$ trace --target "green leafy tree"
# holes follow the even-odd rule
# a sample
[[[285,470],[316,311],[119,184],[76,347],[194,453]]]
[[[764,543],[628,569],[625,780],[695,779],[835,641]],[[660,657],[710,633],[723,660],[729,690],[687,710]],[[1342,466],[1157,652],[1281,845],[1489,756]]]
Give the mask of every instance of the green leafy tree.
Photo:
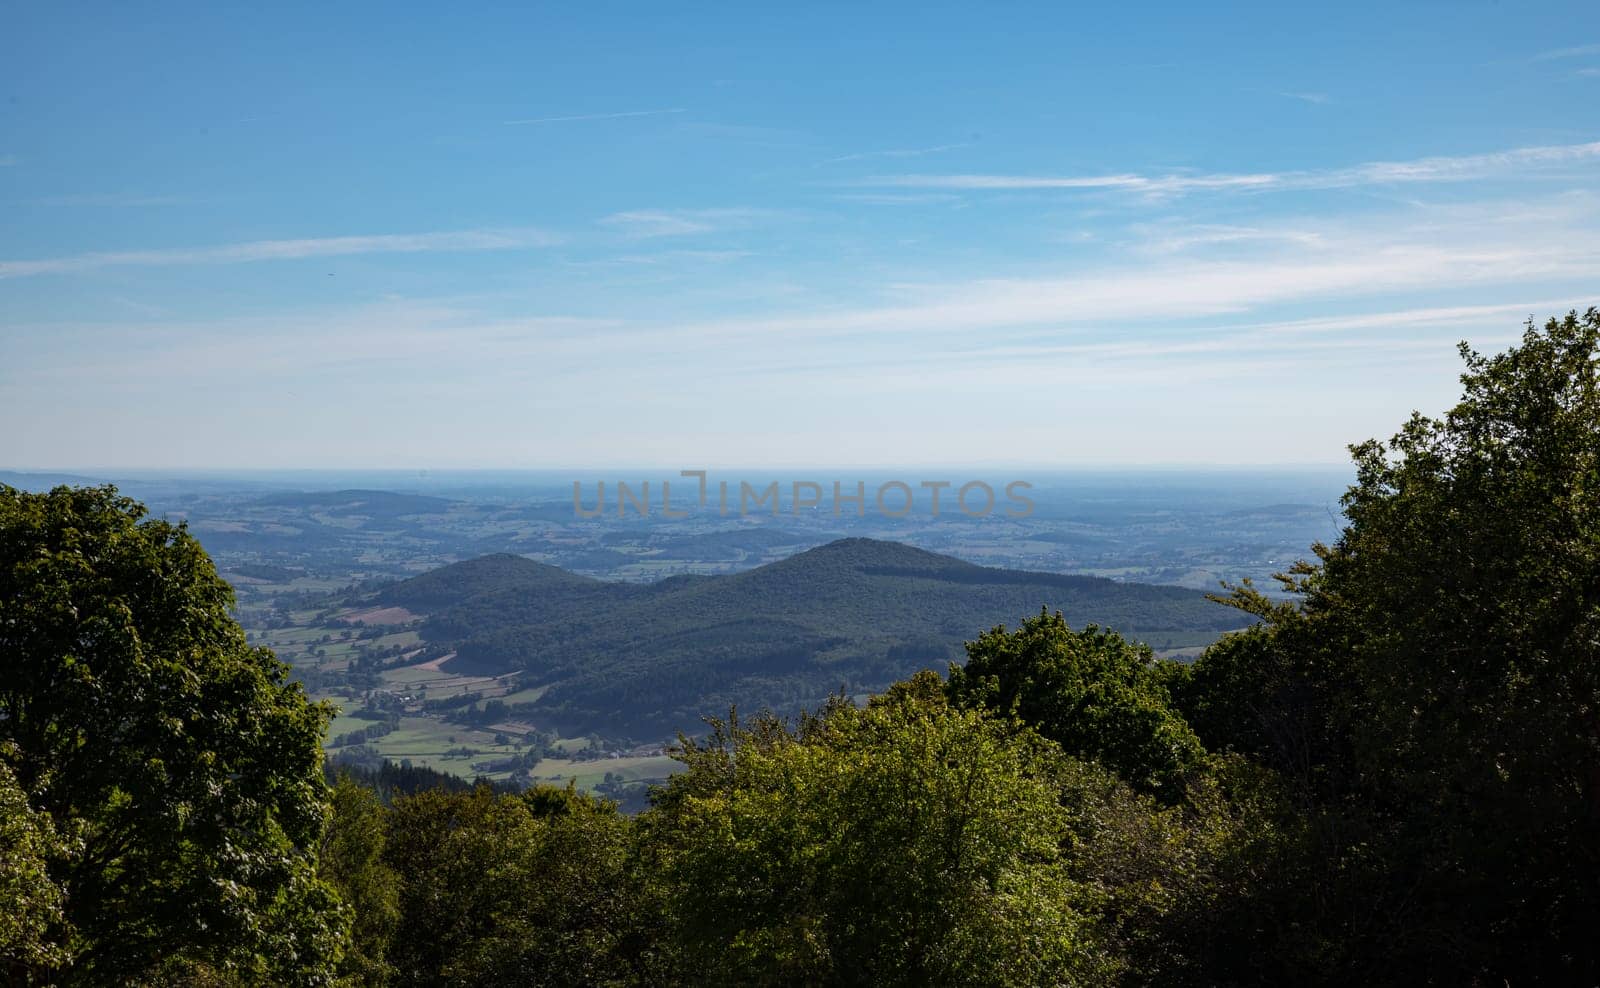
[[[1262,911],[1261,906],[1304,893],[1290,886],[1303,852],[1304,828],[1279,775],[1237,754],[1208,754],[1182,713],[1181,702],[1196,693],[1189,666],[1155,661],[1149,649],[1094,627],[1074,632],[1059,614],[1040,613],[1013,632],[995,628],[970,644],[968,664],[952,670],[946,689],[953,703],[1013,715],[1081,760],[1068,759],[1060,787],[1070,829],[1069,874],[1083,886],[1099,890],[1103,938],[1119,959],[1124,982],[1142,984],[1270,983],[1299,969],[1283,962],[1282,942],[1295,936],[1298,914]]]
[[[398,800],[389,821],[386,857],[403,877],[400,922],[392,955],[402,984],[473,986],[659,984],[664,979],[649,974],[656,961],[650,938],[637,933],[645,902],[633,879],[632,822],[607,803],[571,789],[536,788],[520,795],[498,795],[484,785],[469,793],[424,792]]]
[[[1250,753],[1280,771],[1301,807],[1308,837],[1300,880],[1316,892],[1291,905],[1326,978],[1394,983],[1596,983],[1600,973],[1592,932],[1600,926],[1600,632],[1600,312],[1593,310],[1527,327],[1519,346],[1489,358],[1462,346],[1464,395],[1442,419],[1416,415],[1391,440],[1354,446],[1357,479],[1343,500],[1349,523],[1337,541],[1281,579],[1298,601],[1280,603],[1244,586],[1231,599],[1267,622],[1247,635],[1227,637],[1200,659],[1179,700],[1208,742]]]
[[[18,785],[8,762],[16,756],[14,746],[0,746],[0,967],[16,971],[47,972],[65,965],[70,959],[65,937],[62,889],[48,872],[48,864],[65,856],[68,850],[57,836],[49,816],[30,807],[27,795]]]
[[[686,770],[672,779],[647,819],[661,843],[681,963],[701,981],[748,984],[1044,984],[1108,978],[1118,963],[1096,936],[1096,892],[1071,880],[1063,848],[1068,822],[1056,778],[1063,762],[1056,746],[981,711],[949,708],[937,677],[927,673],[860,710],[839,702],[791,731],[774,719],[718,722],[706,743],[685,742],[681,754]]]
[[[348,774],[339,776],[333,787],[330,820],[321,844],[318,865],[320,873],[335,888],[352,913],[349,948],[340,965],[340,972],[352,983],[375,988],[389,984],[394,974],[387,957],[398,920],[399,875],[382,859],[386,837],[386,811],[376,791],[356,782]]]
[[[1074,632],[1060,614],[1039,613],[1012,632],[997,627],[967,645],[967,665],[951,669],[947,691],[954,702],[1016,716],[1075,756],[1097,759],[1139,789],[1173,800],[1181,795],[1184,777],[1198,765],[1205,752],[1188,724],[1171,709],[1169,692],[1148,648],[1093,626]]]
[[[1371,440],[1353,448],[1359,478],[1344,500],[1350,526],[1323,559],[1323,572],[1308,585],[1307,609],[1331,612],[1330,631],[1348,646],[1355,668],[1356,765],[1371,782],[1371,798],[1396,818],[1393,859],[1414,886],[1405,913],[1421,964],[1456,957],[1467,975],[1594,980],[1600,973],[1591,935],[1600,925],[1600,662],[1600,310],[1527,328],[1520,346],[1487,359],[1462,346],[1464,398],[1442,420],[1416,415],[1388,445]]]
[[[270,651],[250,647],[229,612],[234,598],[196,541],[180,526],[143,518],[143,508],[109,488],[58,489],[38,495],[0,487],[0,734],[16,748],[11,764],[19,786],[75,852],[50,861],[51,876],[62,886],[72,965],[57,980],[98,984],[139,980],[155,970],[194,961],[236,977],[288,984],[323,981],[340,950],[344,922],[335,896],[315,875],[315,850],[323,825],[325,793],[319,743],[326,713],[309,702]]]

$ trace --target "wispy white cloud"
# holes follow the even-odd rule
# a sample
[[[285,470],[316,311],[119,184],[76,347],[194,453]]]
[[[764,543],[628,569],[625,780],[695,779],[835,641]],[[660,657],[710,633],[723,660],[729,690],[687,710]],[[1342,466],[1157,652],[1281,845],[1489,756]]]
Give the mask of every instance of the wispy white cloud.
[[[857,193],[837,194],[829,197],[835,200],[876,205],[906,205],[955,202],[960,201],[962,197],[953,193],[926,192],[924,193]]]
[[[1576,70],[1575,75],[1582,77],[1600,77],[1600,67],[1587,67]]]
[[[1428,157],[1409,162],[1379,162],[1323,173],[1292,173],[1289,178],[1303,180],[1308,187],[1332,187],[1399,182],[1419,182],[1476,179],[1512,175],[1521,171],[1592,162],[1600,158],[1600,141],[1576,144],[1528,147],[1475,155]]]
[[[62,378],[93,371],[112,379],[125,374],[153,376],[205,376],[222,367],[250,367],[262,373],[375,364],[438,366],[446,360],[467,361],[489,353],[500,359],[534,356],[569,345],[579,349],[582,340],[618,324],[615,320],[557,315],[511,318],[487,318],[454,302],[419,299],[390,299],[381,302],[267,316],[213,318],[198,322],[166,317],[147,322],[49,324],[17,327],[46,348],[56,339],[98,340],[139,339],[138,352],[109,354],[113,347],[82,348],[68,344],[48,362]]]
[[[508,249],[551,245],[557,239],[546,233],[527,230],[470,230],[413,234],[353,236],[314,239],[270,240],[190,248],[165,248],[87,253],[51,258],[0,261],[0,278],[67,273],[117,266],[161,266],[255,262],[369,254],[439,252]]]
[[[1092,415],[1122,430],[1100,444],[1154,458],[1223,456],[1227,444],[1208,444],[1218,416],[1234,415],[1242,428],[1268,407],[1306,426],[1268,436],[1262,459],[1337,454],[1349,438],[1378,433],[1412,408],[1441,409],[1454,397],[1454,341],[1464,338],[1489,351],[1513,337],[1524,315],[1540,318],[1593,302],[1592,272],[1600,267],[1600,197],[1581,194],[1407,210],[1192,229],[1194,239],[1239,237],[1225,260],[1209,250],[1154,256],[1134,243],[1112,243],[1104,253],[1009,277],[923,275],[916,284],[869,284],[862,291],[750,296],[738,309],[704,308],[676,286],[646,308],[579,284],[568,302],[539,291],[525,297],[403,300],[368,308],[319,307],[270,317],[158,316],[80,326],[19,327],[9,361],[0,361],[0,390],[9,400],[109,407],[232,381],[220,368],[252,367],[253,388],[306,380],[307,369],[384,371],[337,375],[337,389],[304,391],[287,413],[311,420],[356,405],[383,410],[383,430],[352,424],[368,454],[449,456],[466,434],[486,458],[589,456],[608,447],[637,458],[636,421],[696,421],[700,393],[713,393],[729,407],[762,408],[763,439],[791,433],[822,461],[840,452],[832,433],[860,437],[832,420],[874,398],[936,418],[951,404],[1015,401],[1007,415],[1049,423],[1023,439],[964,438],[958,448],[1016,455],[1063,433],[1060,423]],[[507,415],[522,421],[574,406],[595,409],[558,448],[505,429]],[[1156,390],[1230,381],[1207,400],[1207,416],[1151,399]],[[451,439],[426,445],[429,403],[452,409]],[[305,448],[263,433],[251,455],[294,460]],[[886,431],[855,453],[865,462],[899,447]],[[829,438],[809,440],[806,425],[791,408],[824,416]],[[257,435],[246,419],[201,425],[224,436]],[[667,431],[659,441],[683,443],[683,457],[711,437]],[[687,366],[703,387],[688,395],[672,369]],[[1180,227],[1150,230],[1152,243],[1186,236]],[[1365,419],[1325,415],[1328,401],[1366,415]],[[396,422],[417,424],[402,444],[392,439]],[[1147,434],[1173,440],[1159,448],[1139,444]],[[14,439],[23,453],[51,448]],[[461,404],[463,387],[480,400]],[[188,412],[173,401],[173,422]],[[681,450],[651,447],[662,458]]]
[[[622,211],[602,218],[601,223],[622,230],[632,236],[645,237],[694,235],[713,231],[716,227],[702,219],[692,218],[681,213],[653,210]]]
[[[1272,244],[1311,247],[1322,245],[1325,235],[1313,230],[1286,228],[1265,228],[1210,224],[1169,230],[1138,229],[1146,238],[1138,244],[1139,248],[1156,254],[1175,253],[1200,248],[1228,245]]]
[[[814,312],[773,313],[729,320],[632,327],[617,337],[677,346],[693,340],[719,346],[733,339],[791,340],[847,337],[859,342],[909,336],[931,349],[940,338],[972,339],[974,333],[991,342],[1018,332],[1076,332],[1067,326],[1102,333],[1109,327],[1133,327],[1175,319],[1192,323],[1309,304],[1349,306],[1364,298],[1382,298],[1409,291],[1429,298],[1467,291],[1525,297],[1528,284],[1583,286],[1600,266],[1600,236],[1589,228],[1600,215],[1600,203],[1587,196],[1568,197],[1547,204],[1457,207],[1347,224],[1287,225],[1282,228],[1197,228],[1192,237],[1240,237],[1241,251],[1226,257],[1172,253],[1152,262],[1150,243],[1159,249],[1178,246],[1184,232],[1163,232],[1121,256],[1110,256],[1088,268],[1074,264],[1058,276],[994,278],[884,286],[893,301]],[[1461,314],[1434,308],[1445,321]]]
[[[18,165],[21,159],[15,154],[5,154],[0,156],[0,167],[10,167]]]
[[[43,197],[32,201],[38,205],[60,207],[102,207],[115,208],[150,207],[179,205],[194,201],[182,197],[127,194],[72,194],[67,195]]]
[[[1311,104],[1328,104],[1334,101],[1327,93],[1311,90],[1294,90],[1256,87],[1242,87],[1239,92],[1269,95],[1285,99],[1295,100]]]
[[[971,143],[954,143],[922,148],[894,149],[854,153],[826,159],[817,164],[823,165],[878,158],[899,158],[918,157],[968,147]]]
[[[710,209],[682,209],[674,210],[656,209],[623,211],[603,217],[599,222],[632,237],[642,238],[698,235],[745,227],[761,217],[771,215],[771,211],[741,208],[714,208]]]
[[[686,250],[670,250],[647,254],[632,254],[620,255],[610,259],[604,263],[638,265],[659,265],[680,262],[707,264],[723,264],[748,258],[754,256],[753,252],[744,250]]]
[[[1135,173],[1082,176],[1043,176],[992,174],[934,175],[918,174],[871,177],[851,184],[872,187],[973,190],[1109,190],[1154,196],[1177,195],[1203,191],[1270,191],[1321,190],[1392,184],[1475,180],[1514,176],[1564,165],[1587,164],[1600,159],[1600,141],[1580,144],[1530,147],[1476,155],[1427,157],[1410,161],[1372,162],[1345,168],[1280,172],[1146,175]]]
[[[1202,189],[1261,188],[1279,185],[1283,176],[1272,174],[1235,175],[1174,175],[1154,177],[1130,173],[1087,176],[1040,176],[987,174],[879,176],[851,183],[864,186],[985,191],[1023,190],[1108,190],[1155,194],[1188,192]]]
[[[1531,61],[1547,61],[1595,55],[1600,54],[1600,44],[1588,44],[1546,51],[1532,56]]]
[[[1552,253],[1506,247],[1388,246],[1341,258],[1297,257],[1275,263],[1260,261],[1181,263],[1142,270],[1125,270],[1059,278],[996,279],[931,291],[926,302],[785,318],[746,320],[704,329],[725,334],[760,336],[786,332],[846,335],[861,333],[962,333],[1028,326],[1115,324],[1128,319],[1191,318],[1237,314],[1261,306],[1372,295],[1440,285],[1462,286],[1489,280],[1500,284],[1533,275],[1572,277],[1600,262],[1600,250],[1590,243],[1583,251]]]
[[[542,117],[536,118],[510,119],[502,122],[507,125],[532,125],[554,123],[605,120],[677,114],[688,112],[685,108],[668,108],[661,109]]]
[[[775,148],[805,148],[816,144],[815,138],[806,132],[794,129],[755,125],[721,123],[706,121],[685,121],[674,128],[687,136],[723,141],[728,141],[751,146]]]

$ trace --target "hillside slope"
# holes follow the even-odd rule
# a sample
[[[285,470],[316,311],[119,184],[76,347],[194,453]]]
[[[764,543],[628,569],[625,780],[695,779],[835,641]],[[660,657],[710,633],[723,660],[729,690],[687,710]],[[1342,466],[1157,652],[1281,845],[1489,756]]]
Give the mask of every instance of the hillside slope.
[[[988,568],[891,542],[847,538],[759,568],[730,576],[675,578],[648,585],[596,581],[515,556],[501,555],[455,564],[395,585],[383,592],[382,601],[427,614],[423,636],[458,653],[452,671],[492,673],[521,670],[524,684],[550,687],[525,715],[569,729],[646,736],[695,727],[700,716],[725,711],[729,704],[790,710],[817,703],[831,691],[872,692],[921,668],[941,669],[962,657],[962,642],[997,624],[1013,624],[1043,608],[1062,611],[1074,625],[1101,624],[1152,642],[1210,637],[1242,623],[1238,614],[1182,588],[1124,584],[1098,578]]]

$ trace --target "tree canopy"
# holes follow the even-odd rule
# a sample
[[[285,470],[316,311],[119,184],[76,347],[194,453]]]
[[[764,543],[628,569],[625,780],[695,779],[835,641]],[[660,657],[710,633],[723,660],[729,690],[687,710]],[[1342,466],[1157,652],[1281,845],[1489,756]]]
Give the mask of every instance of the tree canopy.
[[[1180,705],[1207,744],[1245,752],[1277,770],[1299,793],[1315,838],[1307,859],[1328,863],[1326,887],[1304,924],[1322,929],[1329,947],[1363,977],[1591,983],[1600,973],[1590,934],[1600,920],[1600,615],[1600,311],[1526,327],[1520,346],[1487,358],[1464,346],[1463,399],[1441,419],[1416,415],[1391,439],[1352,446],[1358,478],[1343,500],[1349,522],[1338,540],[1281,579],[1295,601],[1273,601],[1249,586],[1238,588],[1230,600],[1268,623],[1208,649],[1181,691]]]
[[[129,978],[189,961],[288,983],[317,981],[339,950],[345,922],[334,895],[316,876],[314,849],[324,822],[326,792],[319,759],[325,712],[310,702],[270,652],[249,647],[230,613],[232,592],[183,526],[144,518],[142,508],[109,488],[58,489],[37,495],[0,487],[0,716],[8,746],[0,759],[33,810],[46,814],[66,850],[49,858],[49,875],[62,889],[61,947],[72,956],[69,979],[96,982]]]
[[[910,681],[862,710],[839,702],[790,731],[773,719],[718,723],[709,742],[685,748],[685,772],[671,779],[657,809],[670,833],[665,868],[686,950],[711,961],[717,979],[732,983],[925,984],[1048,983],[1085,977],[1111,961],[1098,950],[1088,909],[1094,894],[1071,881],[1060,840],[1068,814],[1060,799],[1057,748],[982,713],[950,709],[934,677]]]
[[[1181,790],[1184,774],[1196,767],[1204,751],[1191,729],[1169,706],[1168,693],[1149,647],[1128,642],[1118,634],[1091,626],[1079,632],[1069,628],[1062,614],[1040,613],[1011,633],[997,627],[967,645],[967,663],[950,669],[949,693],[957,702],[1015,715],[1078,757],[1097,759],[1137,786],[1173,797]]]

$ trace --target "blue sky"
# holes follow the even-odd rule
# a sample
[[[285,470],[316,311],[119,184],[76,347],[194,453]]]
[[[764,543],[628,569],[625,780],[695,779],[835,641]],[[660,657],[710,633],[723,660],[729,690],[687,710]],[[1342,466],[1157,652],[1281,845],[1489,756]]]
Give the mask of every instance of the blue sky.
[[[1524,319],[1600,303],[1600,5],[1589,2],[1206,6],[1189,3],[1097,5],[560,5],[3,5],[0,19],[0,465],[23,468],[788,466],[1339,463],[1346,443],[1391,432],[1413,408],[1437,413],[1456,395],[1457,339],[1495,350],[1514,340]]]

